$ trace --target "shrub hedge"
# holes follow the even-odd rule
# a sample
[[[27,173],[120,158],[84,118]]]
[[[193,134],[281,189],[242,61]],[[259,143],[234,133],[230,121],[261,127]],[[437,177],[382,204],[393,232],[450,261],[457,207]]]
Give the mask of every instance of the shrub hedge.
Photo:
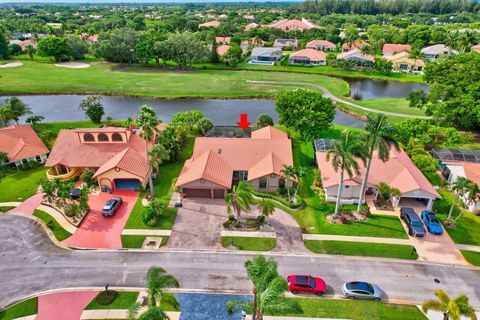
[[[293,203],[285,199],[275,195],[271,194],[264,193],[256,191],[252,191],[252,194],[256,196],[261,198],[270,199],[280,203],[281,204],[289,208],[294,209],[298,208],[302,206],[303,202],[300,196],[297,194],[295,198]]]

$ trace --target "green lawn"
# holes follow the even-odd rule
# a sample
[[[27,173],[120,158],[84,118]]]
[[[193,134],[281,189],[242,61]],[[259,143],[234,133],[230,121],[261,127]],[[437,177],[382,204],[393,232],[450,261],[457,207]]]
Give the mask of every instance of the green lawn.
[[[301,186],[299,192],[305,203],[305,209],[297,210],[284,209],[292,215],[303,229],[305,233],[313,233],[341,235],[382,237],[408,239],[399,219],[393,216],[375,215],[370,215],[367,222],[355,222],[350,224],[336,225],[330,224],[326,219],[327,214],[333,213],[335,204],[331,203],[324,203],[322,199],[310,189],[313,179],[311,170],[316,167],[314,149],[312,142],[300,139],[297,133],[289,132],[292,139],[294,163],[296,167],[304,166],[308,168],[308,173],[303,184]],[[335,126],[332,129],[322,134],[322,138],[338,138],[345,127]],[[356,206],[348,205],[344,205],[343,208],[349,210],[356,208]],[[361,131],[357,129],[352,131]]]
[[[72,234],[66,230],[62,228],[60,224],[47,213],[43,211],[39,210],[35,210],[33,214],[35,216],[41,219],[53,233],[55,237],[58,241],[62,241],[71,236]]]
[[[413,247],[409,245],[398,245],[394,244],[372,243],[351,242],[343,241],[324,241],[306,240],[305,245],[310,251],[321,254],[347,255],[364,256],[379,257],[403,259],[414,260],[418,258],[418,254],[412,252]]]
[[[42,166],[26,171],[18,171],[14,173],[9,174],[0,180],[0,190],[2,190],[0,193],[0,202],[8,202],[23,201],[35,194],[37,190],[40,180],[45,177],[46,169]]]
[[[222,246],[226,248],[231,245],[236,246],[239,250],[256,251],[268,251],[274,249],[276,245],[276,238],[263,238],[241,237],[222,237],[221,242]]]
[[[465,250],[461,250],[462,253],[466,260],[476,266],[480,266],[480,252],[469,251]]]
[[[159,68],[119,65],[100,62],[93,62],[90,68],[82,69],[72,69],[55,67],[52,63],[25,61],[23,67],[2,70],[2,81],[10,85],[0,88],[0,95],[22,94],[73,93],[101,93],[165,97],[254,97],[275,96],[278,91],[284,89],[286,86],[272,85],[263,85],[248,83],[246,80],[297,81],[314,83],[325,87],[334,94],[341,96],[348,93],[348,84],[343,80],[316,74],[310,74],[287,72],[271,72],[247,70],[236,71],[199,69],[190,71],[164,70]]]
[[[125,248],[142,248],[142,246],[147,236],[145,235],[121,235],[122,247]],[[162,237],[162,239],[161,246],[165,245],[168,241],[169,237]]]
[[[298,302],[302,310],[302,313],[296,313],[288,314],[288,316],[307,317],[336,318],[360,320],[402,320],[406,319],[411,320],[427,320],[427,318],[416,306],[410,305],[400,305],[369,301],[361,301],[343,300],[319,298],[291,298]]]
[[[391,112],[408,115],[422,116],[426,115],[425,114],[424,110],[409,107],[409,103],[407,99],[397,98],[388,98],[384,99],[380,99],[368,100],[356,101],[350,100],[354,103],[368,108],[387,112]],[[355,108],[350,109],[354,110]]]
[[[85,310],[108,309],[129,309],[136,301],[140,292],[118,291],[118,295],[116,299],[112,303],[108,305],[104,305],[100,304],[96,301],[96,298],[90,302],[90,303],[85,309]]]
[[[94,128],[99,127],[99,124],[96,124],[89,120],[82,120],[84,121],[64,122],[55,122],[41,123],[36,126],[40,129],[53,131],[56,135],[62,129],[67,129],[90,128]],[[112,122],[116,123],[117,124],[121,124],[125,121],[119,120],[113,120]]]
[[[0,320],[10,320],[31,315],[36,314],[38,309],[38,298],[32,298],[14,305],[0,312]]]
[[[0,206],[0,212],[6,212],[16,207],[12,206]]]

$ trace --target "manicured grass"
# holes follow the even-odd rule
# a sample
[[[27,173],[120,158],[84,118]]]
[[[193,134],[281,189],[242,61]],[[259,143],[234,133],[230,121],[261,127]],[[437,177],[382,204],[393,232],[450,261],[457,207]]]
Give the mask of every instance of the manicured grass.
[[[288,314],[287,316],[322,318],[336,318],[360,320],[402,320],[406,319],[411,320],[426,320],[427,318],[416,306],[410,305],[400,305],[369,301],[361,301],[343,300],[319,298],[291,298],[298,302],[303,312]]]
[[[26,171],[18,171],[14,173],[8,175],[4,177],[0,180],[0,202],[8,202],[23,201],[32,196],[36,193],[40,180],[45,177],[46,169],[42,166]]]
[[[313,180],[312,171],[316,166],[313,142],[300,139],[298,134],[293,132],[289,132],[292,139],[294,163],[296,168],[302,166],[307,168],[307,174],[300,188],[299,193],[305,203],[305,209],[297,210],[284,209],[292,215],[303,229],[305,233],[313,233],[341,235],[382,237],[408,239],[399,219],[393,216],[375,215],[370,215],[366,222],[354,222],[350,224],[334,225],[330,223],[326,220],[326,216],[334,211],[335,204],[331,203],[326,203],[315,193],[310,188]],[[344,127],[334,126],[332,129],[322,134],[322,138],[339,138]],[[354,210],[357,205],[345,205],[341,207],[345,210]],[[358,129],[350,129],[353,131],[362,131]]]
[[[16,207],[12,206],[0,206],[0,212],[6,212]]]
[[[349,111],[351,113],[358,115],[362,120],[366,120],[366,116],[371,112],[369,112],[341,103],[337,103],[336,106],[343,110],[345,112]],[[397,124],[405,120],[407,118],[403,117],[396,117],[388,115],[386,117],[391,124]],[[380,101],[378,100],[373,100],[376,101]]]
[[[107,309],[129,309],[136,301],[140,292],[118,291],[118,294],[115,300],[111,304],[107,305],[103,305],[98,303],[96,299],[101,293],[93,300],[90,303],[84,310]]]
[[[226,248],[232,245],[240,250],[255,251],[268,251],[274,249],[276,245],[276,238],[264,238],[242,237],[222,237],[221,242],[222,246]]]
[[[167,97],[240,97],[274,96],[286,87],[279,85],[263,85],[248,83],[247,80],[261,80],[301,82],[308,82],[322,85],[334,94],[341,96],[348,93],[348,84],[343,80],[316,74],[310,74],[287,72],[270,72],[247,70],[236,71],[222,70],[204,70],[200,69],[189,71],[163,70],[159,68],[119,65],[100,62],[93,62],[89,68],[83,69],[77,69],[59,68],[50,63],[24,61],[24,66],[17,68],[6,69],[2,70],[2,81],[10,85],[0,87],[0,95],[20,94],[85,93],[99,93]]]
[[[10,320],[31,315],[38,313],[38,298],[32,298],[14,305],[0,312],[0,320]]]
[[[99,127],[99,124],[96,124],[89,120],[84,120],[84,121],[62,122],[51,122],[38,124],[37,127],[40,129],[53,131],[56,135],[62,129],[67,129],[90,128],[94,128]],[[125,121],[119,120],[114,120],[112,122],[117,124],[121,124]]]
[[[306,240],[305,245],[310,251],[321,254],[347,255],[364,256],[379,257],[403,259],[414,260],[418,258],[418,254],[412,252],[413,247],[409,245],[386,244],[382,243],[364,243],[358,242],[336,241],[325,240],[325,241]]]
[[[149,237],[145,235],[121,235],[122,247],[125,248],[142,248],[142,246],[144,242],[146,237]],[[161,246],[165,245],[168,241],[169,237],[162,237],[162,239]]]
[[[476,266],[480,266],[480,252],[469,251],[465,250],[461,250],[462,253],[466,260],[470,262],[472,264]]]
[[[53,233],[55,237],[58,241],[62,241],[71,236],[72,234],[63,228],[61,226],[58,222],[47,213],[43,211],[39,210],[36,209],[33,214],[35,216],[41,219]]]
[[[350,100],[354,103],[371,109],[381,110],[380,111],[390,112],[408,115],[423,116],[426,114],[423,110],[417,108],[413,108],[409,107],[409,103],[407,99],[397,98],[387,98],[385,99],[380,99],[368,100],[356,101]]]
[[[477,216],[462,209],[464,214],[456,222],[455,228],[445,228],[455,243],[462,244],[475,245],[480,246],[480,216]],[[445,201],[450,204],[454,198],[454,194],[442,188],[437,190]],[[438,217],[444,222],[447,218],[447,214],[438,214]],[[460,209],[456,209],[453,215],[454,219],[457,216]]]

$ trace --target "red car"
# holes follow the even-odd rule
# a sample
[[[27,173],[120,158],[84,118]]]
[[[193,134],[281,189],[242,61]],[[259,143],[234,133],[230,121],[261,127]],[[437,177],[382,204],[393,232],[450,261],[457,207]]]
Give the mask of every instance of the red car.
[[[318,295],[323,295],[326,291],[326,284],[324,280],[320,278],[307,275],[289,275],[287,279],[289,291],[294,294],[303,293],[310,293]]]

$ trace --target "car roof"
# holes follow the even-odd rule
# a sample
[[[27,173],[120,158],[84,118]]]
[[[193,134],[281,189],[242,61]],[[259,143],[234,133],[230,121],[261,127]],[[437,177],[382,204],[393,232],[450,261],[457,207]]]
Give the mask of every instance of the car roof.
[[[305,275],[295,275],[293,276],[295,283],[308,283],[309,276]]]
[[[413,221],[420,221],[420,219],[417,214],[413,211],[409,211],[405,213],[410,217],[410,219]]]
[[[372,291],[372,285],[366,282],[351,282],[347,285],[349,288],[349,290],[359,290],[368,291],[368,292]]]

